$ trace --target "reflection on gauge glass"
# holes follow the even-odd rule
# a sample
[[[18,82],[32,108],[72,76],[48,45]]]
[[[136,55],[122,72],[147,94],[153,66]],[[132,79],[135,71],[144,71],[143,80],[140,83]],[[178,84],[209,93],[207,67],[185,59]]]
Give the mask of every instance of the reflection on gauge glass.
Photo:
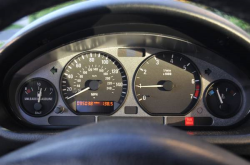
[[[123,103],[125,99],[127,92],[128,82],[126,73],[119,61],[110,55],[106,53],[100,52],[85,52],[74,57],[65,67],[62,73],[60,82],[61,94],[64,101],[68,108],[77,114],[110,114],[116,111]]]
[[[167,51],[168,52],[161,52],[151,56],[142,63],[137,70],[134,79],[134,93],[137,100],[141,107],[147,112],[152,115],[160,115],[164,114],[173,115],[181,115],[186,113],[190,111],[196,104],[200,94],[201,84],[200,75],[198,70],[194,63],[190,59],[179,53]]]
[[[234,83],[228,80],[218,80],[210,85],[207,90],[205,94],[205,103],[209,111],[215,116],[221,118],[228,118],[232,117],[238,113],[239,112],[242,100],[242,95],[240,90],[238,86]]]
[[[55,88],[53,84],[52,83],[45,79],[39,78],[34,78],[24,83],[20,90],[20,100],[19,98],[20,105],[24,111],[28,114],[32,116],[39,117],[44,116],[51,112],[54,108],[56,104],[57,100],[57,93]]]

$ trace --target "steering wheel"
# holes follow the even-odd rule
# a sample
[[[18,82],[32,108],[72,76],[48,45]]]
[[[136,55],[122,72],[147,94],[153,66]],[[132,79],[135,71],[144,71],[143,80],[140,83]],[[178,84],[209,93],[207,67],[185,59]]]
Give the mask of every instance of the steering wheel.
[[[191,136],[174,128],[155,124],[143,121],[127,120],[113,120],[79,127],[38,142],[11,153],[1,158],[0,159],[0,164],[47,164],[45,165],[54,164],[105,164],[109,165],[116,164],[141,164],[145,165],[150,164],[190,164],[194,165],[219,164],[248,164],[245,160],[222,149],[200,140],[199,138]],[[41,0],[35,2],[30,0],[24,0],[17,6],[17,0],[8,0],[1,4],[0,8],[5,7],[2,11],[0,10],[1,20],[0,29],[2,29],[15,20],[26,14],[54,5],[65,0],[59,0],[48,3]],[[8,21],[6,21],[6,15],[7,11],[15,11],[17,14],[10,13],[8,16]],[[30,3],[34,4],[34,8],[30,8]],[[19,9],[13,10],[13,7]],[[16,11],[24,11],[26,12],[17,12]],[[233,6],[228,7],[233,8]]]
[[[249,164],[242,159],[224,150],[200,140],[176,129],[166,126],[159,125],[143,121],[127,120],[114,120],[112,121],[106,121],[98,123],[79,127],[74,129],[41,141],[40,141],[7,155],[0,159],[0,164],[20,164],[24,165],[31,164],[41,165],[44,164],[48,165],[57,164],[63,165],[70,164],[78,165],[83,164],[94,164],[111,165],[116,164],[123,165],[127,164],[134,165],[171,164],[203,165],[220,164]]]

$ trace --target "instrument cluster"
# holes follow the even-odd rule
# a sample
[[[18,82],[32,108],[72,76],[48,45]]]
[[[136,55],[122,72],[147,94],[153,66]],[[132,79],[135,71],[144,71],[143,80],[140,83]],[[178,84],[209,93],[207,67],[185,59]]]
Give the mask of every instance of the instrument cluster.
[[[248,81],[242,82],[238,77],[248,79],[241,72],[230,63],[218,55],[206,49],[183,40],[166,36],[148,35],[137,33],[125,34],[111,34],[104,36],[97,36],[63,46],[32,60],[16,73],[10,86],[9,97],[13,112],[21,120],[29,124],[39,126],[70,126],[79,125],[111,119],[130,118],[135,118],[149,120],[168,125],[179,126],[230,126],[240,121],[248,114],[249,106],[245,100],[249,97],[248,90],[243,87]],[[154,44],[141,41],[133,44],[125,44],[137,37],[147,42],[150,37]],[[98,44],[90,48],[86,45],[97,39],[102,42],[101,46]],[[129,40],[124,43],[119,44],[120,39]],[[215,64],[213,60],[221,60],[219,64]]]

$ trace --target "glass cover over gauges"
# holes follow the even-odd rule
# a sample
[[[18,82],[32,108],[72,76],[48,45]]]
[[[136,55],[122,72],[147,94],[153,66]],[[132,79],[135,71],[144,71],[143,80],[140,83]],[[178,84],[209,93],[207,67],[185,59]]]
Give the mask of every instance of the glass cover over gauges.
[[[78,114],[90,113],[99,114],[110,114],[114,112],[121,106],[125,99],[127,92],[127,87],[128,83],[127,78],[125,71],[120,63],[115,58],[110,55],[106,53],[100,52],[85,52],[74,57],[65,67],[62,73],[60,83],[61,93],[64,101],[68,108],[74,112]]]
[[[172,115],[181,115],[186,113],[190,111],[196,104],[200,94],[201,84],[200,76],[199,72],[193,62],[188,58],[179,53],[173,52],[167,51],[169,52],[161,52],[151,56],[142,63],[137,70],[134,79],[134,93],[137,100],[141,107],[147,112],[152,115],[160,115],[165,114]]]
[[[47,80],[40,78],[36,78],[29,80],[21,87],[20,92],[20,104],[23,110],[28,114],[32,116],[38,117],[47,115],[49,113],[53,110],[56,104],[57,100],[57,93],[55,88],[52,83],[51,83]]]
[[[205,94],[205,102],[208,109],[214,116],[221,118],[228,118],[232,117],[238,113],[240,109],[242,98],[241,92],[238,86],[234,83],[228,80],[218,80],[210,85],[207,90]]]

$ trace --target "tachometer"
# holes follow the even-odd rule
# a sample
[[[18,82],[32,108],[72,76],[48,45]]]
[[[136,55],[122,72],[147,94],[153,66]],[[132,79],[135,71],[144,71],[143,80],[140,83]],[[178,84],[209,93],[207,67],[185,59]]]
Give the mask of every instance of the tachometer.
[[[65,67],[62,73],[60,82],[61,94],[64,101],[68,108],[74,112],[78,114],[87,114],[91,113],[96,114],[110,114],[114,112],[121,106],[125,99],[127,93],[128,85],[127,76],[125,71],[119,61],[110,55],[106,53],[100,52],[85,52],[74,57]]]
[[[171,114],[178,115],[184,114],[194,107],[199,97],[200,93],[201,83],[199,71],[195,65],[190,59],[179,53],[173,52],[167,51],[169,52],[161,52],[151,56],[142,63],[137,70],[134,79],[134,93],[137,100],[141,107],[147,112],[153,115],[162,115],[166,114],[171,115]]]

